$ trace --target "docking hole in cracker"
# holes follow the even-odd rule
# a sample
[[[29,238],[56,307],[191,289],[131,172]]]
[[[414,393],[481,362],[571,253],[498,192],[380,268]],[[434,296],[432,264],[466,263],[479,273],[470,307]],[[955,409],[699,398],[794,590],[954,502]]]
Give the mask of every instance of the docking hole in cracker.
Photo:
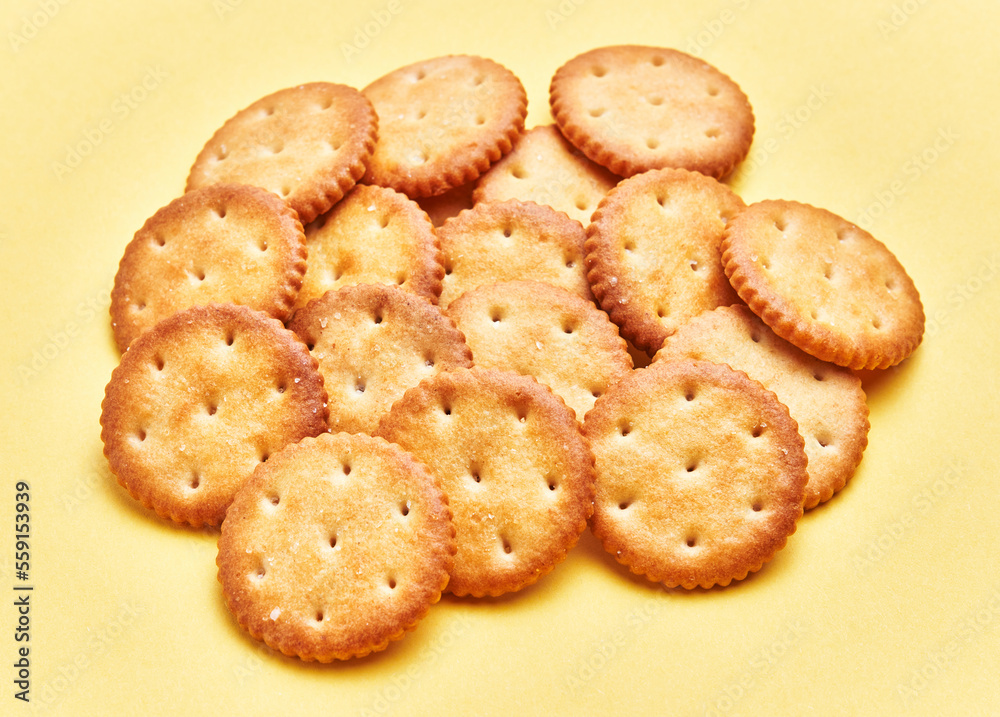
[[[456,547],[448,500],[437,481],[412,456],[395,445],[363,434],[327,434],[287,446],[261,465],[239,491],[223,522],[218,547],[218,577],[228,606],[240,626],[272,648],[307,661],[329,662],[359,657],[381,650],[413,629],[439,598],[447,580]]]

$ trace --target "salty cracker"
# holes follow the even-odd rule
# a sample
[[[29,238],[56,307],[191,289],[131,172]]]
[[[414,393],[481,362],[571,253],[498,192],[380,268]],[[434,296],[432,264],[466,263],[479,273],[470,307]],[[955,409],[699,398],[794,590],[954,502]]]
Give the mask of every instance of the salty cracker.
[[[332,210],[305,229],[308,254],[307,269],[297,303],[297,308],[333,289],[363,283],[391,284],[436,302],[441,290],[441,281],[444,274],[438,244],[431,221],[423,210],[405,195],[387,188],[359,185],[340,201]]]
[[[632,361],[615,325],[590,302],[561,288],[534,281],[511,281],[482,286],[466,293],[450,305],[447,312],[465,336],[477,367],[510,370],[533,376],[561,397],[581,421],[599,396],[608,390],[609,386],[632,370]]]
[[[477,182],[473,198],[476,203],[514,199],[548,205],[566,214],[586,226],[599,202],[621,179],[606,169],[588,159],[566,140],[555,125],[533,127],[521,137],[512,151],[493,166]]]
[[[215,183],[243,183],[264,187],[285,199],[305,224],[329,209],[363,176],[374,149],[378,131],[378,118],[368,100],[354,87],[326,82],[315,82],[281,90],[259,99],[224,123],[200,152],[190,171],[187,182],[187,191]]]
[[[390,286],[362,284],[329,292],[297,312],[288,328],[300,336],[317,360],[329,398],[329,424],[332,431],[373,433],[379,421],[406,389],[439,372],[472,366],[472,354],[462,334],[438,308],[425,299]]]
[[[172,201],[149,218],[126,247],[115,278],[110,310],[114,334],[119,350],[124,351],[134,338],[167,316],[190,306],[215,302],[244,304],[285,321],[300,289],[306,268],[305,235],[294,211],[276,195],[250,185],[215,185],[192,191]]]
[[[327,431],[326,394],[317,365],[304,344],[280,322],[248,307],[231,304],[211,304],[180,310],[138,337],[129,347],[106,387],[101,418],[103,448],[113,473],[134,498],[163,517],[197,527],[220,524],[238,488],[260,463],[286,444]]]
[[[807,460],[796,424],[774,394],[747,376],[724,365],[692,361],[660,361],[625,378],[611,387],[585,419],[584,432],[596,454],[597,488],[592,528],[608,552],[632,571],[670,587],[723,586],[761,568],[786,542],[802,513]]]
[[[553,117],[564,135],[589,158],[624,177],[654,169],[669,167],[690,169],[719,179],[727,174],[748,154],[754,131],[754,115],[746,95],[733,80],[703,60],[669,48],[625,45],[596,48],[575,57],[558,69],[550,82],[550,103]]]
[[[777,336],[745,306],[730,306],[708,311],[687,323],[668,339],[653,358],[654,362],[689,358],[726,364],[747,374],[775,393],[797,423],[805,442],[809,476],[805,491],[804,508],[809,509],[829,499],[846,484],[859,464],[868,442],[869,411],[860,379],[848,370],[810,356]]]
[[[741,198],[722,183],[698,173],[677,169],[653,170],[624,180],[602,200],[587,231],[586,256],[587,277],[601,306],[634,345],[652,355],[680,325],[705,310],[740,301],[722,269],[720,243],[727,222],[745,206]]]
[[[457,534],[457,551],[448,590],[457,595],[494,596],[522,589],[550,571],[576,543],[593,509],[593,457],[570,410],[551,390],[530,377],[511,372],[479,369],[461,369],[440,373],[406,392],[380,423],[378,435],[407,449],[440,480],[450,502]]]
[[[481,203],[451,219],[437,229],[445,272],[439,304],[446,307],[465,292],[482,285],[502,281],[523,279],[542,281],[568,290],[589,300],[593,298],[584,271],[584,231],[580,224],[548,206],[514,200],[496,203]]]
[[[916,349],[922,339],[925,317],[917,289],[901,264],[886,246],[865,231],[830,211],[793,201],[767,200],[748,206],[727,227],[721,247],[725,273],[741,298],[779,336],[819,359],[854,369],[886,368],[902,361]]]
[[[447,581],[455,546],[448,501],[435,479],[405,451],[383,440],[343,433],[309,438],[280,450],[243,485],[226,515],[218,544],[218,577],[228,606],[242,628],[276,650],[305,660],[325,662],[363,656],[385,648],[413,628],[439,598]]]
[[[471,55],[449,55],[425,60],[397,69],[376,80],[362,90],[381,118],[379,139],[365,178],[366,183],[394,188],[414,198],[436,195],[474,180],[510,150],[523,129],[527,110],[527,96],[519,79],[509,70],[493,60]]]

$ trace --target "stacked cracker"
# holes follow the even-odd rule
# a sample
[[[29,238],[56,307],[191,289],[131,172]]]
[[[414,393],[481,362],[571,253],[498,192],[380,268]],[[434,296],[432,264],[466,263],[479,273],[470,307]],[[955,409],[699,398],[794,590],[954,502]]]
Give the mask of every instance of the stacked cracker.
[[[610,554],[634,571],[669,586],[722,586],[757,570],[786,543],[803,511],[829,499],[854,473],[867,442],[868,412],[856,369],[893,366],[917,348],[924,318],[913,282],[883,244],[830,212],[792,201],[746,204],[721,181],[747,154],[754,131],[748,99],[730,78],[700,60],[666,48],[619,46],[584,52],[556,71],[549,90],[554,124],[524,131],[527,95],[511,71],[484,57],[447,56],[399,68],[360,91],[328,83],[303,84],[260,99],[225,123],[194,161],[186,194],[155,214],[125,249],[112,297],[112,324],[123,357],[108,386],[101,416],[106,456],[119,481],[144,505],[177,522],[221,526],[217,565],[227,603],[243,628],[275,648],[307,660],[345,659],[380,650],[412,629],[446,589],[458,596],[502,595],[531,585],[563,559],[589,523]]]

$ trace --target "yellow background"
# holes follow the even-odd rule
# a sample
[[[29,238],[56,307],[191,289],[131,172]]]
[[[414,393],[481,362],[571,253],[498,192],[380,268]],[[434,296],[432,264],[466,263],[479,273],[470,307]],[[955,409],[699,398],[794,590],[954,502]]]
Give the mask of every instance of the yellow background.
[[[515,714],[997,714],[1000,710],[1000,514],[997,373],[1000,251],[997,235],[1000,92],[1000,4],[985,0],[714,0],[710,2],[571,0],[536,2],[179,0],[129,3],[106,0],[5,0],[0,11],[0,254],[2,289],[3,480],[0,509],[0,714]],[[910,361],[866,382],[871,410],[870,446],[854,479],[838,497],[805,515],[788,546],[762,572],[725,590],[670,591],[628,576],[589,535],[553,573],[525,593],[498,600],[443,600],[408,638],[373,658],[321,667],[274,655],[241,632],[225,608],[215,576],[215,533],[173,527],[148,514],[115,484],[102,457],[98,420],[105,385],[117,360],[107,317],[108,294],[123,248],[147,217],[181,193],[190,164],[206,140],[232,114],[264,94],[304,81],[327,80],[361,87],[397,66],[445,53],[476,52],[505,64],[521,78],[529,95],[528,127],[549,121],[546,87],[555,68],[582,50],[613,43],[655,44],[696,52],[736,79],[754,105],[758,128],[750,158],[731,183],[747,201],[785,197],[826,207],[868,228],[894,251],[919,286],[928,316],[927,338]],[[14,483],[30,481],[32,513],[31,709],[14,699]]]

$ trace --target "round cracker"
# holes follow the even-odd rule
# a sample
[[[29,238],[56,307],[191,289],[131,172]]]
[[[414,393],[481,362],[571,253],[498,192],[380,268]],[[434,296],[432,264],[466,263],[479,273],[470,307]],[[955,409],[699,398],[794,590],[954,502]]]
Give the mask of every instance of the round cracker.
[[[383,649],[413,628],[439,598],[447,581],[455,545],[447,498],[425,468],[397,446],[365,435],[327,434],[286,447],[258,468],[239,491],[222,526],[217,556],[218,576],[228,607],[245,630],[274,649],[305,660],[326,662],[363,656]]]
[[[511,281],[482,286],[466,293],[448,307],[447,313],[466,337],[477,367],[516,371],[533,376],[561,397],[581,422],[596,400],[616,381],[631,371],[632,361],[615,325],[590,302],[561,288],[534,281]]]
[[[439,305],[446,307],[465,292],[482,285],[503,281],[523,279],[540,281],[561,287],[590,300],[592,296],[589,284],[584,273],[584,231],[580,224],[548,206],[514,200],[496,203],[481,203],[451,219],[437,229],[445,272]]]
[[[368,100],[356,88],[324,82],[315,82],[281,90],[259,99],[224,123],[200,152],[190,171],[187,182],[187,191],[215,183],[242,183],[263,187],[285,199],[305,224],[328,210],[363,176],[378,136],[378,118]]]
[[[593,509],[593,458],[570,409],[549,389],[530,377],[511,372],[477,369],[461,369],[438,374],[406,392],[380,423],[378,434],[412,452],[440,481],[449,498],[457,535],[457,552],[448,590],[456,595],[493,596],[520,590],[551,571],[577,542]]]
[[[115,278],[110,310],[114,334],[119,350],[123,351],[138,335],[177,311],[195,305],[215,302],[243,304],[285,321],[299,292],[306,267],[305,235],[296,215],[277,195],[249,185],[215,185],[192,191],[172,201],[149,218],[126,247]]]
[[[438,308],[425,299],[391,286],[363,284],[331,291],[298,311],[288,328],[300,336],[318,362],[329,398],[329,426],[334,431],[374,433],[380,419],[408,388],[439,372],[472,366],[472,354],[462,334]]]
[[[101,416],[103,450],[117,479],[135,499],[161,516],[196,527],[220,524],[237,490],[259,464],[286,444],[327,431],[326,394],[317,364],[299,338],[276,320],[247,307],[230,304],[211,304],[180,310],[138,337],[129,347],[106,387]]]
[[[722,269],[720,243],[727,222],[745,206],[742,200],[722,183],[698,173],[677,169],[653,170],[624,180],[602,200],[587,231],[586,260],[588,279],[601,306],[634,345],[652,355],[680,325],[705,310],[740,301]]]
[[[592,528],[608,552],[634,572],[670,587],[723,586],[758,570],[785,545],[801,514],[807,461],[795,422],[774,394],[742,373],[723,365],[691,361],[660,361],[619,381],[599,400],[584,422],[584,433],[593,447],[597,470],[597,487]]]
[[[493,166],[477,182],[473,198],[474,202],[495,202],[513,199],[547,205],[565,213],[586,226],[601,199],[617,184],[620,178],[584,156],[564,138],[555,125],[545,125],[531,128],[520,138],[512,151]]]
[[[515,140],[523,130],[527,109],[527,96],[519,79],[509,70],[492,60],[472,55],[451,55],[425,60],[397,69],[376,80],[361,91],[374,105],[380,119],[380,136],[365,179],[367,183],[394,188],[414,198],[436,195],[474,180],[511,149]]]
[[[858,466],[868,442],[869,411],[860,379],[850,371],[808,355],[779,337],[744,305],[716,308],[693,319],[668,338],[653,358],[653,362],[687,358],[722,363],[744,372],[775,393],[797,423],[805,442],[809,477],[805,489],[804,508],[809,509],[829,499],[846,485]]]
[[[656,47],[627,45],[596,48],[578,55],[559,68],[550,82],[550,103],[553,117],[564,135],[589,158],[623,177],[655,169],[669,167],[690,169],[719,179],[727,174],[748,154],[754,131],[754,116],[747,97],[733,80],[703,60],[672,49]]]
[[[441,289],[444,272],[438,243],[431,220],[418,205],[403,194],[387,188],[359,184],[328,213],[305,228],[308,256],[306,272],[296,306],[301,307],[329,291],[345,286],[366,283],[390,284],[436,302]]]
[[[869,233],[828,210],[793,201],[769,200],[750,205],[728,224],[722,244],[725,273],[742,300],[781,337],[819,359],[854,369],[886,368],[902,361],[916,349],[923,336],[925,317],[917,289],[901,264],[888,248]]]

